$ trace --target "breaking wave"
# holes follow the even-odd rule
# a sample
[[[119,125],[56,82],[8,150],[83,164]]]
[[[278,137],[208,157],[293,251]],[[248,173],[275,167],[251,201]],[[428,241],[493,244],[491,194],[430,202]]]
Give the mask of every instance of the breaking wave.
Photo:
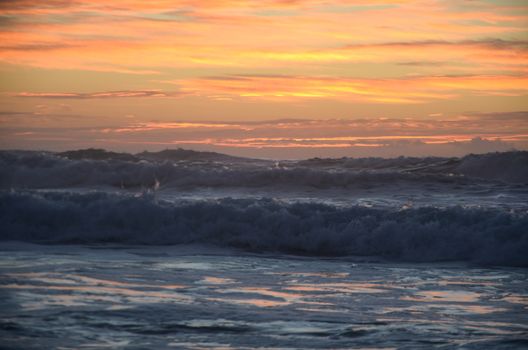
[[[124,188],[150,187],[157,183],[164,187],[194,188],[199,187],[256,187],[279,186],[325,188],[360,188],[372,186],[391,185],[397,182],[471,184],[478,178],[488,180],[516,183],[528,183],[528,152],[513,152],[467,156],[463,158],[400,158],[388,159],[374,158],[352,159],[316,159],[275,163],[276,162],[213,157],[206,158],[198,152],[181,155],[175,160],[174,154],[167,153],[128,155],[110,153],[90,153],[83,159],[84,152],[72,157],[46,152],[1,151],[0,156],[0,188],[64,188],[98,186],[110,186]]]
[[[421,261],[426,262],[452,260],[511,266],[528,266],[528,214],[520,213],[498,210],[456,207],[444,208],[425,207],[402,210],[365,208],[360,206],[342,207],[312,203],[289,204],[269,199],[226,199],[174,203],[156,200],[153,196],[145,195],[139,197],[99,192],[86,193],[18,191],[5,191],[0,194],[0,221],[2,225],[0,239],[52,244],[66,243],[171,244],[202,244],[243,249],[255,252],[270,252],[322,256],[375,256],[402,261]]]

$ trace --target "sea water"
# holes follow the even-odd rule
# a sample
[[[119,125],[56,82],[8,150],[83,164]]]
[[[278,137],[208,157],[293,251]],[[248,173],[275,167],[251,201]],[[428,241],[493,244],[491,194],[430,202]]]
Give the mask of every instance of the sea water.
[[[528,348],[528,170],[528,155],[524,152],[470,156],[460,159],[426,158],[313,160],[281,162],[227,158],[174,159],[170,154],[160,159],[92,159],[88,156],[73,158],[51,153],[0,151],[0,336],[3,348],[24,349],[132,348],[219,349],[428,349],[432,348],[509,349]]]

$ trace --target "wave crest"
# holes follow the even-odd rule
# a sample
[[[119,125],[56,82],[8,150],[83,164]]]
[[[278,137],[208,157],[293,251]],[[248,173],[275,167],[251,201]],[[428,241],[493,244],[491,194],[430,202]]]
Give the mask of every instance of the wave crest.
[[[528,215],[496,210],[454,207],[444,209],[429,207],[401,210],[335,206],[311,203],[288,204],[269,199],[229,199],[175,203],[159,202],[148,196],[137,197],[97,192],[85,194],[61,192],[5,192],[0,194],[0,220],[2,227],[0,239],[45,243],[105,243],[110,242],[126,244],[183,244],[196,243],[239,248],[257,252],[273,252],[327,256],[375,256],[404,261],[425,261],[458,260],[489,264],[516,266],[528,266]]]
[[[71,159],[62,157],[52,153],[38,152],[21,152],[5,151],[0,153],[0,188],[57,188],[103,186],[109,186],[125,188],[150,187],[159,182],[162,187],[194,188],[201,187],[264,187],[277,186],[327,188],[368,188],[372,186],[389,186],[397,182],[405,182],[414,184],[427,183],[435,183],[474,184],[476,178],[521,183],[528,183],[528,152],[515,152],[468,156],[461,159],[429,158],[405,158],[385,159],[375,158],[353,159],[315,159],[297,162],[284,162],[277,164],[267,161],[204,161],[202,157],[178,161],[153,158],[129,161],[122,154],[109,159],[95,159],[92,153],[89,159]],[[100,157],[108,156],[96,154]]]

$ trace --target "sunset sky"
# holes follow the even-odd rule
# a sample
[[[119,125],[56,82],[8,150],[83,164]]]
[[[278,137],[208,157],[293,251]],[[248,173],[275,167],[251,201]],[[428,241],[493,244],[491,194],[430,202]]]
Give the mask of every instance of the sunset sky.
[[[15,0],[0,2],[0,148],[58,150],[92,147],[123,151],[155,150],[178,147],[257,157],[288,158],[331,156],[461,155],[466,153],[528,148],[528,2],[524,0],[245,0],[121,0],[59,0],[39,1]]]

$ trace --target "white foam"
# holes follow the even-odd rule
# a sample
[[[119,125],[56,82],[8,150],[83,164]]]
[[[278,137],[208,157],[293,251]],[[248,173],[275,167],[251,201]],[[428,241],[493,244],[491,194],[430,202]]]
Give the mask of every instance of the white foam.
[[[499,210],[456,207],[445,208],[423,207],[403,210],[359,207],[339,207],[314,203],[289,204],[269,199],[227,199],[172,203],[156,200],[151,195],[135,196],[97,192],[89,193],[11,191],[0,193],[0,221],[2,225],[0,239],[47,243],[104,243],[108,242],[130,244],[186,244],[193,243],[238,248],[259,252],[275,252],[326,256],[371,255],[406,261],[460,260],[492,264],[528,266],[528,214]]]

